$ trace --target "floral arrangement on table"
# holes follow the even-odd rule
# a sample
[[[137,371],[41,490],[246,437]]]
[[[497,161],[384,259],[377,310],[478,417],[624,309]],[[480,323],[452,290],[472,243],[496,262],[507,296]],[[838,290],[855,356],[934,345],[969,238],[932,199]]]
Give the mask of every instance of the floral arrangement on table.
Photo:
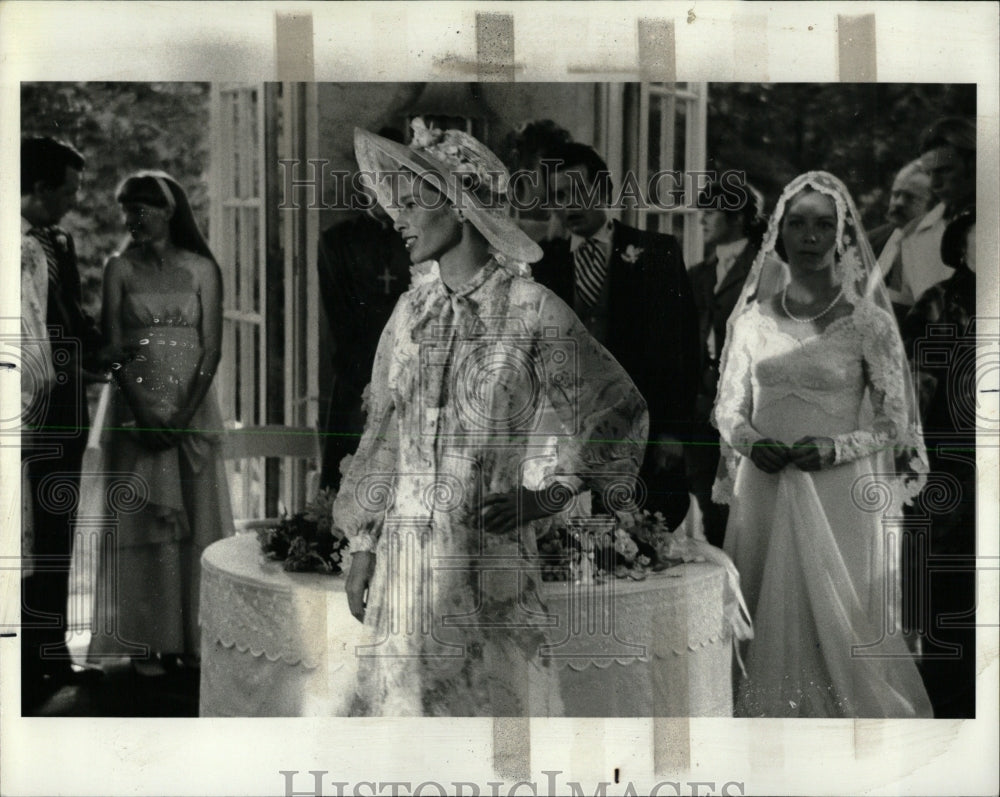
[[[561,581],[570,580],[580,583],[597,583],[612,578],[645,579],[649,572],[657,572],[682,563],[687,546],[668,528],[662,513],[639,512],[555,521],[547,532],[537,541],[542,561],[542,575],[544,581]]]
[[[263,554],[269,559],[282,562],[284,570],[294,572],[315,572],[335,575],[342,572],[341,565],[348,543],[346,536],[332,525],[332,505],[337,493],[328,487],[319,492],[313,501],[309,502],[304,510],[293,515],[283,517],[276,527],[259,530],[257,536]]]
[[[554,520],[538,541],[543,580],[597,583],[612,578],[645,579],[649,572],[659,572],[691,558],[689,540],[670,531],[661,513],[644,510],[637,513]],[[259,530],[257,534],[262,553],[270,560],[281,562],[284,570],[292,572],[314,572],[335,575],[341,573],[349,542],[345,535],[332,525],[332,507],[337,491],[327,488],[320,491],[304,510],[281,519],[277,526]]]

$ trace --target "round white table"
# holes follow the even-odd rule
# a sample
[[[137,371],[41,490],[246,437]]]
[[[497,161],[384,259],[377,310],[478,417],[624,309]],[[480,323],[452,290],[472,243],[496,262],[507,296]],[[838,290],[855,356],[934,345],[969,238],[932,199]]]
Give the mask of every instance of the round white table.
[[[724,616],[725,569],[715,564],[691,562],[638,581],[612,579],[602,584],[545,583],[543,595],[552,622],[546,655],[559,670],[560,693],[566,716],[732,716],[732,632]],[[362,627],[348,612],[343,576],[286,573],[279,563],[264,559],[254,534],[242,534],[212,544],[202,557],[200,624],[202,629],[201,716],[342,716],[349,709],[357,668],[354,646],[362,643]]]

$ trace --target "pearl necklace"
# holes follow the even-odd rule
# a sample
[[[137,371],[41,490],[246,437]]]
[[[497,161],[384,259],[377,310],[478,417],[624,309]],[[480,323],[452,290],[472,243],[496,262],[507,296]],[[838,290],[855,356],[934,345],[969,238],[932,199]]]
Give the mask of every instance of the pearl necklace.
[[[782,309],[788,318],[793,321],[799,323],[810,323],[815,321],[827,314],[835,306],[842,296],[844,291],[843,284],[837,294],[829,304],[821,311],[817,314],[806,318],[804,318],[793,315],[787,306],[787,285],[784,289],[782,293],[781,303]]]

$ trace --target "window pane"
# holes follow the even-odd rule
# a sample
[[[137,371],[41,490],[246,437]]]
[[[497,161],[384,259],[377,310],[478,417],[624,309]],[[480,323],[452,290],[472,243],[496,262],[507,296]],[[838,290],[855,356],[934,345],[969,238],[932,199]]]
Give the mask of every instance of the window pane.
[[[242,383],[241,376],[241,350],[242,324],[237,322],[234,326],[233,345],[233,359],[232,366],[234,379],[233,380],[233,418],[238,421],[243,420],[242,406],[242,391],[240,387]]]
[[[244,310],[242,299],[243,291],[242,287],[244,278],[243,270],[244,264],[241,257],[241,232],[242,228],[239,209],[232,208],[227,211],[231,218],[232,229],[231,246],[231,251],[233,274],[233,308],[239,310]]]
[[[231,182],[229,187],[232,197],[240,197],[240,174],[241,168],[239,140],[242,132],[240,124],[241,120],[239,94],[234,92],[232,99],[231,108],[231,118],[232,124],[231,135],[226,143],[230,148],[231,156]]]
[[[258,122],[259,106],[259,92],[255,89],[249,93],[249,107],[248,111],[250,134],[248,138],[250,153],[250,159],[252,175],[250,181],[252,196],[261,197],[261,166],[259,154],[261,133]]]
[[[249,273],[248,277],[251,281],[251,306],[255,312],[262,312],[262,281],[263,277],[260,247],[260,216],[258,208],[246,208],[246,214],[247,228],[246,245],[249,260],[248,267]]]
[[[253,343],[253,362],[255,367],[255,371],[252,376],[253,401],[255,410],[255,417],[254,422],[259,425],[264,424],[266,420],[262,414],[262,397],[260,392],[261,382],[258,370],[259,366],[263,361],[262,330],[260,326],[255,324],[252,329]]]

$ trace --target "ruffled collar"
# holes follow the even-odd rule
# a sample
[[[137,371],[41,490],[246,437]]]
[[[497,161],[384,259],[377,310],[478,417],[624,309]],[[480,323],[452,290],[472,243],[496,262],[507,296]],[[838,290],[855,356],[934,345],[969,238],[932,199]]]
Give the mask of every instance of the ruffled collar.
[[[440,275],[439,268],[433,284],[435,291],[445,296],[459,299],[468,297],[480,289],[490,279],[500,266],[495,257],[491,257],[488,262],[460,286],[453,290],[446,285]]]
[[[447,287],[437,271],[434,279],[426,283],[424,290],[414,296],[415,319],[411,329],[411,337],[414,342],[420,342],[429,334],[434,337],[440,336],[440,328],[446,327],[459,317],[469,320],[478,315],[480,302],[475,298],[487,285],[495,280],[497,275],[502,269],[496,259],[491,257],[488,262],[455,291]],[[468,329],[465,334],[473,334]]]

